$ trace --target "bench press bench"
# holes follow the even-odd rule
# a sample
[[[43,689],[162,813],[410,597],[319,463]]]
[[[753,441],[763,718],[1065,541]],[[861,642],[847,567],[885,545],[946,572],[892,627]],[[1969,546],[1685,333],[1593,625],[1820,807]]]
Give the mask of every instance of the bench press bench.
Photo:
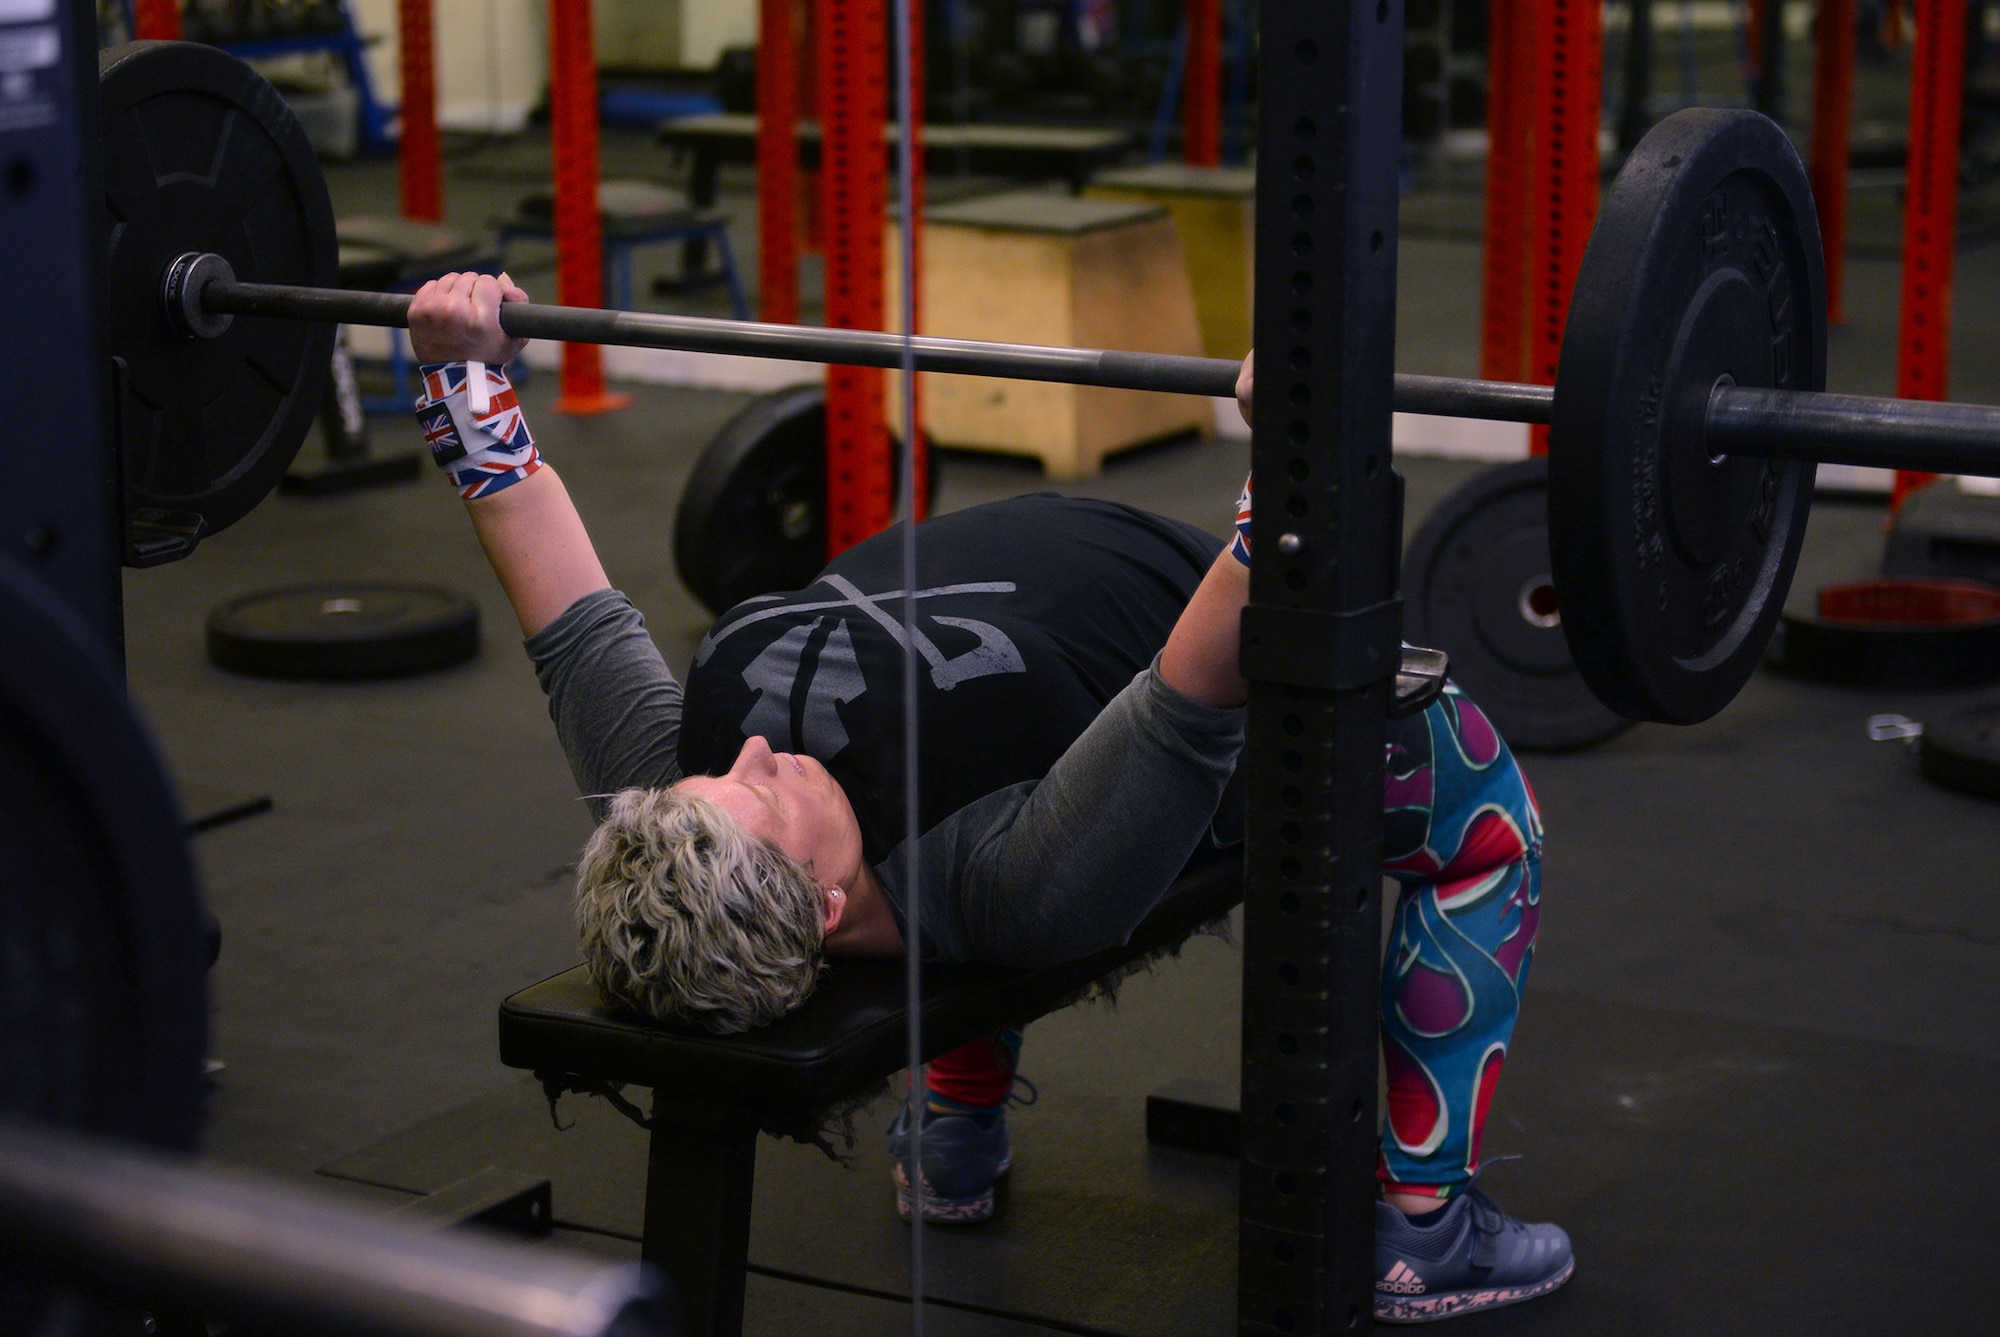
[[[609,1005],[579,966],[507,997],[498,1016],[502,1062],[535,1072],[553,1098],[565,1090],[603,1091],[626,1085],[653,1089],[641,1256],[666,1270],[680,1296],[690,1337],[736,1337],[741,1334],[757,1135],[761,1131],[814,1141],[831,1113],[871,1095],[907,1064],[905,971],[901,961],[834,959],[816,992],[804,1006],[770,1026],[729,1037],[648,1022]],[[922,1041],[926,1060],[1004,1026],[1021,1025],[1079,999],[1094,985],[1175,946],[1237,905],[1243,892],[1241,851],[1213,851],[1182,875],[1125,945],[1062,965],[1032,970],[930,964],[923,974]]]

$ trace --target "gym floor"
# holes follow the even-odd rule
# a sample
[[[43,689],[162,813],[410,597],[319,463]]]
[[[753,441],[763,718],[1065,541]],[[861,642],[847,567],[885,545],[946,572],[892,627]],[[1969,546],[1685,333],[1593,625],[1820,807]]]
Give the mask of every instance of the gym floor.
[[[1928,785],[1902,746],[1869,742],[1863,721],[1881,710],[1936,719],[1983,693],[1832,689],[1762,673],[1720,718],[1686,730],[1644,725],[1583,754],[1526,758],[1549,828],[1542,938],[1526,1005],[1487,1137],[1488,1187],[1515,1213],[1563,1223],[1577,1242],[1576,1279],[1554,1297],[1454,1323],[1460,1333],[1988,1332],[2000,1328],[1990,1269],[2000,1245],[1990,1111],[2000,1104],[2000,810]],[[318,500],[278,494],[183,564],[126,574],[129,673],[193,817],[269,796],[272,810],[201,836],[196,853],[226,943],[215,973],[208,1158],[390,1205],[494,1165],[551,1177],[560,1243],[616,1257],[637,1254],[645,1135],[600,1101],[566,1097],[559,1132],[534,1081],[497,1063],[493,1018],[500,998],[577,960],[566,900],[574,857],[589,829],[512,621],[455,501],[431,480]],[[1237,952],[1205,938],[1108,1005],[1075,1008],[1031,1027],[1023,1064],[1042,1099],[1014,1116],[1017,1165],[992,1224],[928,1236],[931,1330],[947,1334],[1213,1334],[1233,1326],[1236,1183],[1231,1161],[1146,1145],[1143,1098],[1169,1077],[1233,1084],[1238,1056]],[[905,1247],[882,1150],[888,1103],[863,1113],[851,1167],[786,1142],[761,1148],[748,1331],[884,1332],[908,1323]],[[553,412],[554,376],[536,375],[522,395],[547,455],[569,480],[614,578],[641,607],[670,665],[684,667],[707,620],[670,568],[670,516],[687,469],[743,395],[642,386],[626,412],[577,420]],[[206,663],[202,622],[213,604],[254,589],[315,580],[419,580],[466,592],[482,607],[482,652],[462,668],[398,681],[309,685],[232,676]],[[1418,192],[1403,246],[1398,369],[1477,374],[1477,196]],[[1222,530],[1248,460],[1244,442],[1184,439],[1120,456],[1075,492],[1141,504]],[[1832,336],[1831,389],[1893,391],[1897,279],[1892,201],[1857,201],[1879,236],[1849,261],[1849,322]],[[2000,403],[2000,248],[1970,245],[1958,260],[1953,397]],[[1792,600],[1878,566],[1887,510],[1879,500],[1827,497],[1816,507]],[[530,140],[455,154],[447,190],[454,220],[478,225],[534,187],[547,147]],[[954,453],[941,462],[943,510],[1047,486],[1029,464]],[[394,211],[394,164],[360,161],[330,171],[341,214]],[[1408,528],[1480,465],[1410,458]],[[636,137],[607,143],[607,174],[672,172]],[[753,273],[747,174],[728,175],[725,199]],[[372,420],[377,454],[416,448],[407,417]],[[542,297],[553,285],[525,247],[515,275]],[[675,308],[719,313],[719,293]]]

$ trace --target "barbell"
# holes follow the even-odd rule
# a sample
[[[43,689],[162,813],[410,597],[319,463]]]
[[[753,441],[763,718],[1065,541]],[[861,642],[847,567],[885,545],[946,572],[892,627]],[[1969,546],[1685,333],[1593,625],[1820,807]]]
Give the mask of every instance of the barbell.
[[[1754,671],[1782,607],[1803,536],[1815,461],[2000,476],[2000,408],[1824,394],[1826,324],[1821,244],[1804,166],[1780,128],[1754,111],[1692,109],[1663,120],[1631,154],[1605,199],[1579,274],[1554,388],[1397,374],[1393,402],[1399,411],[1550,424],[1549,500],[1552,565],[1565,634],[1585,683],[1612,709],[1633,718],[1692,724],[1719,712]],[[246,65],[212,48],[151,42],[107,50],[100,59],[106,204],[110,221],[106,337],[117,371],[128,511],[127,560],[144,560],[145,534],[186,544],[239,518],[276,483],[301,443],[319,401],[335,323],[406,326],[409,297],[338,290],[332,210],[313,151],[280,97]],[[906,341],[898,335],[527,304],[505,305],[500,324],[511,336],[900,368]],[[1214,396],[1232,395],[1238,365],[1221,359],[915,337],[906,345],[917,370]],[[1269,430],[1304,435],[1274,396]]]

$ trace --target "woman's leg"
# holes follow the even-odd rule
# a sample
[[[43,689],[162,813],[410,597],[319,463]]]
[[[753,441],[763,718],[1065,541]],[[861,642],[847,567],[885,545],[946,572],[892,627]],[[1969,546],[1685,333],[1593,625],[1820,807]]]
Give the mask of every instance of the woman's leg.
[[[1386,1195],[1443,1201],[1464,1189],[1478,1169],[1481,1133],[1512,1034],[1540,920],[1540,816],[1519,767],[1481,712],[1454,687],[1425,713],[1395,727],[1389,761],[1389,870],[1403,881],[1383,971],[1381,1013],[1389,1091],[1380,1169]]]

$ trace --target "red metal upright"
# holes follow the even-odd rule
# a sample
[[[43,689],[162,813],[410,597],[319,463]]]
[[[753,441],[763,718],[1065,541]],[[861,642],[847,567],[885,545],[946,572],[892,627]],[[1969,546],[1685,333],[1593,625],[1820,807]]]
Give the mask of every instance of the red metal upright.
[[[912,334],[922,333],[924,204],[926,193],[926,154],[920,150],[912,156],[910,174],[912,200],[903,211],[904,225],[910,229],[913,270],[911,288]],[[926,114],[926,89],[924,0],[910,0],[908,7],[911,29],[909,44],[911,67],[909,72],[911,121],[910,140],[918,146],[923,143]],[[928,443],[922,432],[922,379],[921,375],[914,380],[911,397],[916,434],[914,438],[915,483],[912,492],[915,520],[926,519],[929,475]]]
[[[1532,72],[1530,122],[1531,164],[1528,196],[1538,210],[1527,260],[1527,288],[1529,296],[1528,381],[1554,386],[1562,339],[1577,273],[1594,223],[1599,187],[1599,128],[1601,116],[1603,49],[1600,0],[1542,0],[1530,7],[1529,66]],[[1531,453],[1546,454],[1548,429],[1539,425],[1531,431]]]
[[[135,0],[133,8],[133,36],[135,40],[181,40],[183,35],[180,14],[176,0]]]
[[[1221,53],[1222,15],[1221,0],[1186,0],[1186,48],[1183,73],[1184,159],[1190,165],[1212,167],[1221,164]]]
[[[761,0],[756,83],[758,118],[757,163],[759,239],[759,313],[764,322],[790,324],[799,321],[798,230],[799,152],[797,147],[799,12],[798,0]]]
[[[1903,265],[1899,337],[1898,396],[1939,401],[1948,397],[1950,312],[1954,258],[1966,31],[1965,0],[1918,0],[1915,17],[1907,186],[1903,233]],[[1935,475],[1899,472],[1891,505],[1898,506],[1909,492],[1931,480]]]
[[[816,0],[813,20],[822,139],[820,186],[825,235],[825,323],[828,327],[881,330],[884,313],[883,227],[887,201],[884,137],[888,85],[885,0]],[[830,557],[887,527],[893,515],[893,491],[884,397],[885,377],[880,369],[830,366],[827,372],[827,528]]]
[[[443,216],[441,151],[436,111],[434,59],[434,16],[431,0],[398,0],[401,105],[400,109],[399,174],[402,213],[406,219],[441,223]]]
[[[599,307],[603,300],[602,222],[598,196],[600,170],[591,0],[550,0],[550,115],[554,181],[554,214],[557,260],[557,301],[566,306]],[[594,344],[565,343],[557,411],[573,414],[597,414],[623,408],[632,402],[629,395],[607,393],[600,348]]]
[[[1813,112],[1809,157],[1809,174],[1823,242],[1829,323],[1844,324],[1843,282],[1857,24],[1857,0],[1820,0],[1817,18]]]
[[[1524,53],[1528,24],[1521,4],[1503,3],[1490,7],[1487,123],[1489,142],[1486,186],[1481,358],[1481,377],[1492,380],[1520,381],[1525,373],[1527,223],[1528,121],[1523,103],[1529,77]]]

